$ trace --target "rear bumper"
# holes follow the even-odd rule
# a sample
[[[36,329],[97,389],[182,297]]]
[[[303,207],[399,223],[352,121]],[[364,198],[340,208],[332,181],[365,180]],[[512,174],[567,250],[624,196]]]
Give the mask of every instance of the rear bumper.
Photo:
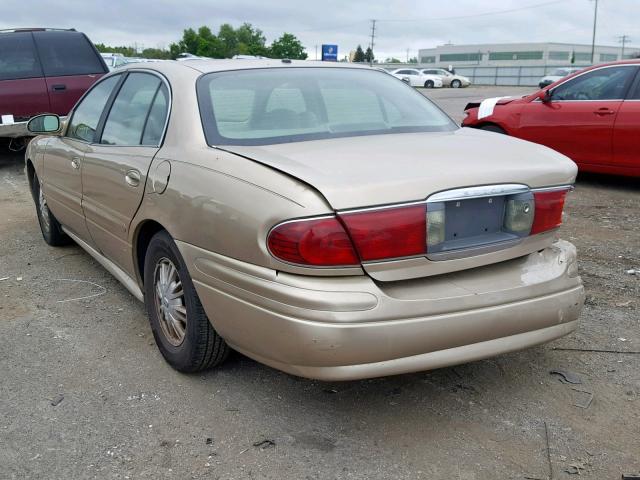
[[[501,263],[456,273],[399,282],[375,282],[367,276],[341,277],[310,277],[285,274],[226,258],[184,243],[178,245],[186,261],[203,305],[213,325],[232,347],[263,363],[296,375],[326,380],[349,380],[425,370],[476,360],[546,342],[575,330],[584,299],[584,291],[577,270],[575,248],[567,242],[558,242],[543,251]]]

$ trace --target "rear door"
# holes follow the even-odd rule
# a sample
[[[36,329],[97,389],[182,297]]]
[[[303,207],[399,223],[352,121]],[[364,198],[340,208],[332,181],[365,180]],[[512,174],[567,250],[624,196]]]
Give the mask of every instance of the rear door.
[[[141,202],[150,165],[161,144],[169,108],[169,90],[163,79],[156,74],[134,71],[127,76],[98,132],[98,140],[89,147],[85,155],[82,174],[83,194],[82,204],[88,228],[96,245],[103,254],[130,274],[134,275],[131,248],[128,238],[129,226]]]
[[[36,114],[50,111],[49,98],[47,94],[47,89],[31,32],[11,32],[0,34],[0,115],[4,116],[4,123],[23,121]]]
[[[545,145],[567,155],[578,164],[610,164],[613,156],[613,128],[617,114],[636,71],[636,66],[622,65],[595,69],[573,78],[552,89],[551,101],[545,102],[536,99],[524,105],[516,135],[521,138]]]
[[[640,137],[640,73],[639,73],[627,97],[620,107],[614,126],[613,143],[613,159],[610,172],[615,173],[640,176],[640,149],[638,146],[638,140]]]
[[[79,32],[65,31],[35,31],[33,35],[43,69],[52,112],[61,115],[66,115],[82,95],[97,79],[108,71],[101,57],[85,35]]]

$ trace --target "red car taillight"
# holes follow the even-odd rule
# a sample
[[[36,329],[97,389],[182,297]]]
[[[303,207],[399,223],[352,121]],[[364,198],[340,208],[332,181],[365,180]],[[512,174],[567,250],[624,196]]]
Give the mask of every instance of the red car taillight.
[[[538,192],[534,192],[535,208],[535,214],[530,233],[531,235],[547,231],[559,227],[562,223],[562,215],[565,199],[568,189],[557,190]]]
[[[362,260],[367,261],[412,256],[426,253],[426,206],[422,204],[411,206],[371,210],[361,212],[340,214],[340,219],[344,222]]]
[[[356,265],[363,261],[368,261],[417,255],[426,253],[426,205],[420,205],[340,214],[339,219],[335,217],[299,220],[281,224],[273,228],[269,234],[267,243],[270,251],[277,259],[296,264],[314,266],[341,266]]]
[[[334,216],[316,219],[306,219],[289,222],[278,225],[271,230],[268,237],[268,246],[272,254],[277,258],[283,261],[302,265],[317,266],[335,266],[356,265],[360,263],[351,241],[340,222]]]

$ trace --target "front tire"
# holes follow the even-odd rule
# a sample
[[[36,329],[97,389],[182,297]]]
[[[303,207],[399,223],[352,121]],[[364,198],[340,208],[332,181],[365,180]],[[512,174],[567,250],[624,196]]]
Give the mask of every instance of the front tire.
[[[454,79],[451,83],[451,87],[454,88],[460,88],[462,85],[461,81],[457,79]]]
[[[431,80],[427,80],[424,85],[425,88],[434,88],[434,82]]]
[[[63,246],[71,243],[71,239],[64,232],[60,224],[48,207],[46,200],[42,191],[41,185],[38,177],[34,174],[33,185],[33,196],[35,201],[38,220],[42,235],[46,243],[51,246]]]
[[[175,243],[166,231],[161,231],[152,237],[145,256],[144,275],[145,305],[156,344],[167,362],[178,371],[189,373],[204,370],[221,364],[228,356],[229,348],[226,343],[213,328],[205,313],[183,259]]]

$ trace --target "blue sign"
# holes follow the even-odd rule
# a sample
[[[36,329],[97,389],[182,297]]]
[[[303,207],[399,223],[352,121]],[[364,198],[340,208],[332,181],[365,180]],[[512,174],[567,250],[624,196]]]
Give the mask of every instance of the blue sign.
[[[338,46],[336,45],[327,45],[323,44],[322,47],[322,61],[332,61],[336,62],[337,60],[338,50]]]

